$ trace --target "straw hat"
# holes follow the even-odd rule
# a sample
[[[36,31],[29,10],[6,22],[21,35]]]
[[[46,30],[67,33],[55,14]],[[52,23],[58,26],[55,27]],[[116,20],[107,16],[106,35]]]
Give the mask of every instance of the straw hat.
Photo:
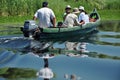
[[[77,8],[73,8],[73,13],[78,14],[76,13],[80,13],[79,9]]]

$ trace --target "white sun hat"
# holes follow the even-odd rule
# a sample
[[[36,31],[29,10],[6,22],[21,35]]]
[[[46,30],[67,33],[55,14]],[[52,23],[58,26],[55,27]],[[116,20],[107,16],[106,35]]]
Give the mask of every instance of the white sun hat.
[[[80,10],[84,10],[84,7],[82,6],[79,7]]]
[[[66,6],[67,9],[71,9],[71,6],[69,5]]]

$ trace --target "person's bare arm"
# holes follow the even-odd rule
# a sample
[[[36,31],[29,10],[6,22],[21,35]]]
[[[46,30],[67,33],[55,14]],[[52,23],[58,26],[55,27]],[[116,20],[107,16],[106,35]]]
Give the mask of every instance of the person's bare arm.
[[[37,19],[34,15],[33,20],[37,20]]]
[[[56,27],[56,18],[54,16],[53,21],[53,27]]]
[[[83,20],[80,21],[81,24],[85,24],[85,21]]]

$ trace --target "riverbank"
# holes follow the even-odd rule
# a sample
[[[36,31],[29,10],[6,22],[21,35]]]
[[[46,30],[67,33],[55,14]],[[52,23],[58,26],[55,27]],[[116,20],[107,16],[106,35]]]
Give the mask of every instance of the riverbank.
[[[63,19],[63,14],[65,10],[64,10],[66,6],[66,5],[70,5],[72,8],[81,6],[85,6],[84,7],[86,11],[86,12],[90,13],[95,7],[100,15],[102,21],[103,20],[120,20],[119,15],[120,17],[120,5],[119,0],[104,0],[100,1],[96,0],[58,0],[52,1],[54,0],[48,0],[49,4],[49,6],[54,12],[56,16],[57,20],[58,21],[56,22],[64,20]],[[23,24],[25,20],[30,20],[34,17],[33,16],[37,9],[41,8],[42,7],[41,5],[44,0],[15,0],[9,1],[5,0],[1,0],[0,3],[1,3],[0,8],[1,8],[0,13],[0,24]]]
[[[120,10],[101,10],[97,12],[100,14],[101,20],[120,20]]]
[[[31,20],[33,16],[0,16],[0,24],[23,24],[25,20]],[[100,16],[102,21],[105,20],[120,20],[120,13],[119,15],[120,11],[120,10],[98,10],[98,12]],[[62,21],[62,15],[61,17],[62,13],[61,15],[56,15],[57,21]],[[89,12],[90,12],[90,11],[89,10]]]

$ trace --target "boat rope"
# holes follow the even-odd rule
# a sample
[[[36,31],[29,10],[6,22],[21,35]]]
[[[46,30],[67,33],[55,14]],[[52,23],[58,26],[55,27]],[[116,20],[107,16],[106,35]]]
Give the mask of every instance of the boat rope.
[[[58,32],[60,32],[60,28],[59,26]]]
[[[80,29],[82,29],[82,25],[80,25]]]

